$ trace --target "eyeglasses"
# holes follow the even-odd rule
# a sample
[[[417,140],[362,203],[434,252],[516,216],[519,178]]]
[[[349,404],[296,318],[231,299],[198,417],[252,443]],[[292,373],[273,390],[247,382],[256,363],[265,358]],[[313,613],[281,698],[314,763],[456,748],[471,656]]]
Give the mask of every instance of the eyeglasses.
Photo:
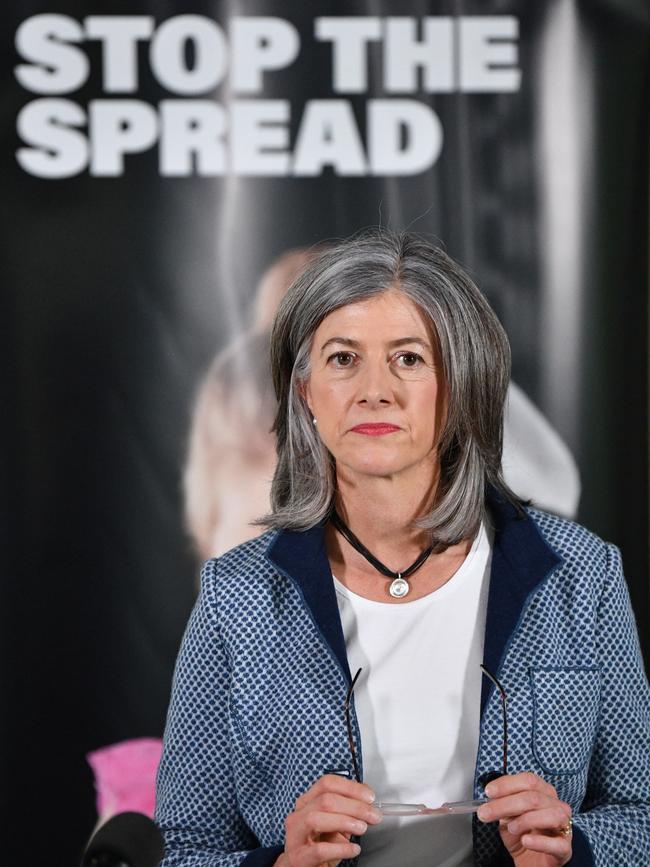
[[[447,802],[435,808],[422,804],[413,804],[390,802],[376,800],[374,806],[385,815],[401,816],[459,814],[476,812],[481,805],[487,802],[487,797],[465,801]],[[482,663],[480,667],[484,675],[494,684],[500,695],[501,699],[503,734],[503,761],[501,770],[489,772],[480,777],[479,782],[484,787],[492,780],[508,773],[508,739],[507,716],[507,699],[505,691],[499,681]],[[346,696],[345,705],[345,713],[349,747],[356,781],[361,782],[358,758],[354,740],[350,715],[350,707],[355,685],[362,671],[361,667],[354,676]]]

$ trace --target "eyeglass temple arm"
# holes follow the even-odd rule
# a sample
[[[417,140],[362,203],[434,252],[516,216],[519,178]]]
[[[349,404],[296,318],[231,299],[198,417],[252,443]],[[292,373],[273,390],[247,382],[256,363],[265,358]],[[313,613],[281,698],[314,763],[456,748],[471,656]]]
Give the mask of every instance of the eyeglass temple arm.
[[[496,677],[487,669],[485,665],[479,664],[483,673],[494,685],[499,692],[501,697],[502,709],[503,731],[503,773],[505,776],[508,772],[508,735],[507,712],[507,699],[505,691],[503,687]]]
[[[353,678],[347,693],[344,706],[345,710],[346,724],[349,747],[353,763],[355,778],[357,782],[361,782],[361,777],[357,759],[356,749],[354,743],[350,714],[350,705],[355,685],[363,669],[359,667]]]

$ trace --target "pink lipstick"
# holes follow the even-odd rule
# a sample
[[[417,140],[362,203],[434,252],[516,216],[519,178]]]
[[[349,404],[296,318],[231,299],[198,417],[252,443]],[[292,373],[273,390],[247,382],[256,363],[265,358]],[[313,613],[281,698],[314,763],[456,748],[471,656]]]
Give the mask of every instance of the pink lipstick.
[[[382,436],[400,430],[398,426],[386,423],[365,423],[354,426],[351,430],[354,432],[370,436]]]

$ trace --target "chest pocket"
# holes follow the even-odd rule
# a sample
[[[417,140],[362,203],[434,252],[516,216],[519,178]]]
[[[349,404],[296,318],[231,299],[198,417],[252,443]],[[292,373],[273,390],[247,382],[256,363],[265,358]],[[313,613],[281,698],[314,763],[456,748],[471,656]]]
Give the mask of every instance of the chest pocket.
[[[601,672],[599,667],[550,667],[530,669],[533,697],[533,752],[543,771],[552,774],[571,774],[579,772],[589,759],[596,735],[600,714],[600,688]]]

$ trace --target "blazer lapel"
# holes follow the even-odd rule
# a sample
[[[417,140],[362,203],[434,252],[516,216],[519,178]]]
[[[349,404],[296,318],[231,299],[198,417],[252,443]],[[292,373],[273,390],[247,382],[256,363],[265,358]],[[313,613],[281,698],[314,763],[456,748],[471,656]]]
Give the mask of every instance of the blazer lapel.
[[[351,678],[346,652],[345,643],[331,571],[325,547],[324,525],[320,524],[305,531],[281,530],[272,540],[267,550],[267,557],[279,572],[292,580],[297,586],[307,608],[328,649],[332,654],[350,684]]]
[[[545,542],[531,516],[520,516],[515,507],[490,487],[487,494],[488,511],[494,523],[494,541],[488,601],[484,650],[484,665],[497,677],[510,642],[525,612],[529,599],[544,580],[563,562],[561,557]],[[481,699],[481,716],[494,687],[488,679],[484,677]]]

